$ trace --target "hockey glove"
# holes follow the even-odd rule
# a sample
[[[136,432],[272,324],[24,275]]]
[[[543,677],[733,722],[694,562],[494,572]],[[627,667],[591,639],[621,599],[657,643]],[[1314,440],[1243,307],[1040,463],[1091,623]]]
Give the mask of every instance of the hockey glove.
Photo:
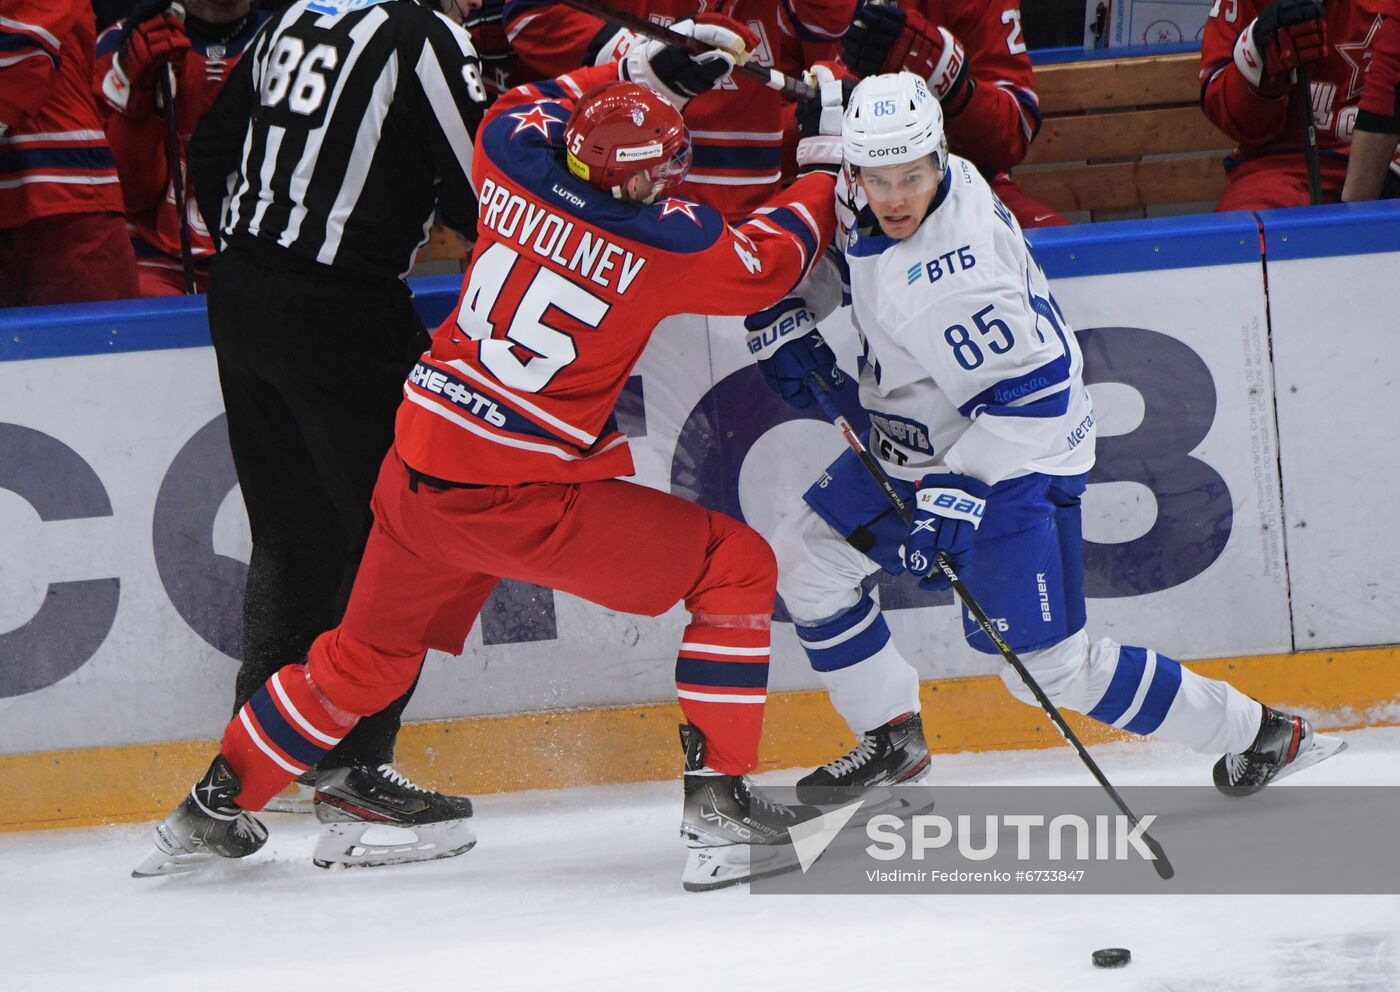
[[[1328,51],[1322,0],[1277,0],[1262,10],[1259,16],[1241,34],[1234,49],[1234,60],[1241,73],[1262,96],[1280,98],[1288,92],[1292,72],[1300,65],[1308,66],[1324,60]]]
[[[679,110],[692,98],[713,89],[729,76],[735,65],[746,62],[751,51],[759,45],[759,39],[748,28],[723,15],[701,14],[695,18],[680,20],[670,25],[671,31],[694,39],[710,47],[709,51],[697,54],[658,40],[634,44],[628,49],[620,67],[620,77],[647,86]]]
[[[973,477],[952,473],[940,473],[923,477],[917,485],[916,502],[906,543],[901,549],[901,556],[908,571],[919,578],[921,586],[928,589],[948,588],[949,584],[934,562],[941,552],[955,569],[961,568],[971,554],[976,531],[982,519],[991,487]]]
[[[907,11],[893,3],[876,0],[865,0],[858,8],[843,40],[842,62],[860,76],[909,70],[926,79],[950,118],[960,111],[970,98],[973,84],[968,75],[968,64],[963,47],[947,29],[933,24],[916,11]]]
[[[835,390],[843,384],[844,377],[836,362],[835,356],[818,331],[815,316],[802,299],[793,297],[746,319],[745,324],[750,333],[746,341],[766,382],[778,395],[794,408],[803,409],[814,405],[813,379],[825,390]]]
[[[622,60],[633,46],[637,44],[640,36],[625,28],[619,28],[611,24],[606,24],[591,41],[585,53],[585,65],[603,65],[607,63]]]
[[[835,175],[839,173],[842,161],[841,130],[845,106],[855,86],[855,80],[846,76],[842,67],[819,62],[804,74],[804,81],[818,89],[818,99],[798,101],[795,118],[799,136],[796,152],[799,176],[814,171],[823,171]],[[835,71],[843,73],[839,78]]]
[[[183,9],[166,1],[144,4],[134,10],[123,30],[118,50],[102,83],[103,96],[118,110],[124,112],[132,107],[131,98],[133,92],[149,95],[154,89],[158,74],[164,71],[166,64],[179,64],[191,46],[182,26]],[[149,99],[143,99],[141,106],[153,106]]]

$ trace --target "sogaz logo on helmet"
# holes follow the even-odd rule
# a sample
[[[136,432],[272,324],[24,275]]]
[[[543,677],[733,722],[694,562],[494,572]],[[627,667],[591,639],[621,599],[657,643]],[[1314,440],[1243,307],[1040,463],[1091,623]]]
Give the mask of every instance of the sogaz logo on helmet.
[[[907,153],[908,149],[908,145],[898,145],[900,146],[881,147],[877,147],[870,150],[869,154],[871,158],[885,157],[896,155],[901,155]]]

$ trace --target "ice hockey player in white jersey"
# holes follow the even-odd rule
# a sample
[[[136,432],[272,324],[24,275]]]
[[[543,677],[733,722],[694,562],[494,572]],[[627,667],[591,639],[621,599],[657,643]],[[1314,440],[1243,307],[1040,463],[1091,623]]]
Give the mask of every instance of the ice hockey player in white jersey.
[[[819,803],[830,787],[865,787],[920,779],[929,761],[919,713],[917,674],[892,641],[885,619],[860,582],[878,569],[916,574],[927,588],[947,587],[933,560],[943,553],[1055,705],[1135,733],[1166,738],[1202,752],[1225,753],[1213,770],[1216,786],[1237,796],[1339,751],[1343,742],[1315,734],[1305,718],[1272,710],[1221,681],[1201,677],[1153,649],[1088,638],[1085,613],[1080,507],[1095,449],[1095,415],[1083,378],[1081,349],[1016,221],[969,162],[948,153],[939,103],[919,76],[903,72],[866,78],[852,93],[843,120],[842,143],[855,214],[825,266],[785,303],[750,319],[750,345],[768,382],[793,404],[804,407],[841,375],[815,324],[838,304],[844,276],[862,346],[858,393],[872,423],[868,444],[914,514],[907,527],[851,450],[833,462],[775,534],[780,591],[811,663],[858,740],[858,747],[800,780],[799,799]],[[964,609],[965,634],[975,650],[998,653]],[[1036,702],[1011,668],[1003,667],[1003,680],[1016,698]]]

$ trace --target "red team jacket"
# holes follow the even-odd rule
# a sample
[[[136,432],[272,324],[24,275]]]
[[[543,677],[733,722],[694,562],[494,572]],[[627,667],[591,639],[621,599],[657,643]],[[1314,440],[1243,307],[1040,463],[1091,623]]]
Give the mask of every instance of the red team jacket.
[[[9,129],[0,139],[0,228],[14,228],[43,217],[75,213],[122,212],[122,201],[115,161],[103,131],[90,87],[95,29],[94,13],[87,0],[6,0],[0,18],[0,123]]]
[[[1272,152],[1302,150],[1302,121],[1292,89],[1285,99],[1272,100],[1256,94],[1233,61],[1236,41],[1267,4],[1266,0],[1220,0],[1213,8],[1203,36],[1201,62],[1202,106],[1208,118],[1239,143],[1226,167]],[[1374,42],[1381,25],[1387,0],[1330,0],[1325,6],[1329,56],[1320,64],[1309,67],[1317,140],[1323,155],[1344,155],[1348,150]]]
[[[1032,68],[1022,30],[1019,0],[905,0],[908,7],[918,12],[934,25],[946,28],[962,44],[969,66],[969,77],[977,85],[966,107],[945,122],[950,151],[969,159],[988,177],[1020,164],[1043,121],[1033,83]]]
[[[142,101],[135,93],[124,112],[103,95],[103,81],[117,52],[123,20],[106,29],[97,40],[97,63],[92,82],[105,117],[107,135],[118,165],[129,227],[139,256],[159,253],[178,260],[181,256],[180,219],[166,157],[165,118],[150,101]],[[213,103],[230,71],[269,14],[264,12],[252,18],[240,33],[216,44],[191,35],[191,46],[177,70],[175,103],[177,133],[180,139],[181,169],[185,169],[185,154],[196,123]],[[214,253],[214,245],[196,203],[192,185],[186,175],[183,186],[188,209],[194,258],[205,259]]]
[[[562,134],[576,97],[601,81],[617,79],[615,63],[510,91],[491,106],[477,135],[472,178],[480,199],[479,237],[458,306],[434,335],[431,350],[420,359],[407,380],[396,424],[396,451],[406,464],[433,477],[469,483],[579,482],[631,475],[635,470],[626,440],[611,417],[618,396],[658,321],[680,313],[750,314],[774,304],[798,283],[833,236],[833,180],[825,175],[806,176],[772,199],[763,212],[730,226],[715,209],[674,197],[646,206],[625,204],[572,176],[562,163]]]
[[[693,140],[693,162],[688,181],[678,194],[717,209],[729,216],[742,216],[765,200],[785,173],[791,175],[791,141],[785,151],[784,132],[792,132],[792,104],[754,78],[736,72],[723,86],[690,100],[683,114]],[[853,0],[615,0],[610,5],[664,25],[701,11],[724,14],[747,25],[761,39],[752,61],[788,73],[799,73],[816,61],[835,58],[856,4]],[[551,0],[508,0],[505,10],[507,36],[529,76],[549,79],[581,66],[616,60],[623,52],[598,49],[602,39],[616,31],[598,19]]]
[[[1388,0],[1384,14],[1384,20],[1370,47],[1371,58],[1360,106],[1361,125],[1369,130],[1390,134],[1400,134],[1400,0]]]

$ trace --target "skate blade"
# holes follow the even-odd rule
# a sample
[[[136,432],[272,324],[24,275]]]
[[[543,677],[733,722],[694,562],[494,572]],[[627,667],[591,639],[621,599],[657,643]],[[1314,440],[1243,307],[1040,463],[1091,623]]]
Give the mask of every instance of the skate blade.
[[[202,870],[217,861],[227,860],[211,854],[202,852],[169,854],[157,848],[132,870],[131,878],[149,878],[188,874]]]
[[[314,786],[303,785],[294,781],[291,785],[275,796],[263,807],[264,811],[276,813],[309,814],[314,812],[313,797],[315,793]]]
[[[1335,736],[1314,733],[1311,746],[1298,755],[1295,760],[1280,770],[1272,781],[1277,781],[1294,773],[1315,765],[1344,751],[1349,744],[1345,739]]]
[[[476,837],[466,826],[466,820],[451,820],[428,824],[407,826],[358,821],[324,823],[313,856],[313,864],[320,868],[377,867],[450,858],[469,852],[477,843]],[[394,834],[406,839],[394,840],[366,839],[371,830],[386,828]]]
[[[773,845],[749,845],[736,844],[717,847],[690,848],[682,877],[683,889],[692,892],[709,891],[795,871],[801,866],[796,853],[791,844]]]

